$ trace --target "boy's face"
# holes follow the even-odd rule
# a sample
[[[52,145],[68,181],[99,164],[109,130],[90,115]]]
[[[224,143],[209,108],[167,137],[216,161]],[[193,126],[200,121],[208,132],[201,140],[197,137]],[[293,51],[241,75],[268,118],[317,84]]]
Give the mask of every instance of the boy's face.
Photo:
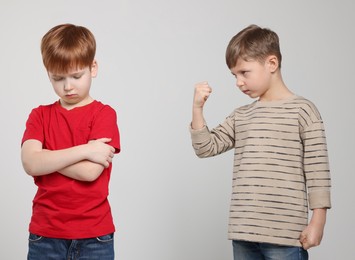
[[[270,88],[271,84],[271,77],[272,73],[267,59],[264,63],[257,61],[246,61],[242,59],[238,59],[237,63],[235,67],[231,69],[231,73],[235,76],[237,81],[236,84],[239,89],[245,94],[251,97],[251,98],[255,98],[259,97],[261,99],[267,92]]]
[[[97,64],[94,60],[92,67],[86,67],[82,69],[78,69],[72,70],[69,73],[63,74],[52,73],[48,71],[49,78],[56,94],[60,97],[60,101],[62,106],[67,109],[71,109],[75,107],[83,106],[91,103],[92,99],[89,93],[91,85],[92,78],[96,77],[97,73]]]

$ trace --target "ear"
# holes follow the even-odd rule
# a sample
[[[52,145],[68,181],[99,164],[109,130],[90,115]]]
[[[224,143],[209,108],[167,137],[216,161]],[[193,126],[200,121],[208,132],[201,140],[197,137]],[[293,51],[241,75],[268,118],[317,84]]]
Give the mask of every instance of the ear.
[[[90,73],[91,71],[91,77],[94,78],[97,76],[98,70],[98,64],[96,60],[94,59],[92,63],[90,70],[91,69]]]
[[[279,67],[279,63],[278,59],[275,55],[272,55],[268,56],[266,60],[266,64],[267,64],[269,68],[272,73],[276,71]]]

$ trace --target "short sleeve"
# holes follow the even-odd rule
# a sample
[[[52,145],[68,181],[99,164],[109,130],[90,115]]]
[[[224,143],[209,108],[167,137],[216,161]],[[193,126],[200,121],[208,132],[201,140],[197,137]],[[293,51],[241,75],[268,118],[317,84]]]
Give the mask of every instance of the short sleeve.
[[[26,123],[26,127],[22,138],[21,145],[27,140],[32,139],[39,140],[42,144],[44,140],[43,125],[43,117],[41,111],[41,106],[37,108],[33,109],[29,115],[27,120]]]
[[[108,143],[116,149],[115,153],[119,153],[121,149],[120,142],[120,135],[117,123],[117,115],[115,111],[111,106],[105,105],[95,116],[92,127],[89,139],[92,140],[102,138],[110,138],[112,139],[110,143]]]

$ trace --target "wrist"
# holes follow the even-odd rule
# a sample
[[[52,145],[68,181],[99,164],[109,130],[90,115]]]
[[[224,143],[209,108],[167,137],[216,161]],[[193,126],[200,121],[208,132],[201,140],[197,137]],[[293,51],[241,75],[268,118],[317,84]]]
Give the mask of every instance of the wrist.
[[[76,146],[77,150],[78,151],[76,151],[81,159],[82,160],[89,160],[89,151],[91,150],[90,147],[90,143],[85,143],[87,144],[84,144]]]
[[[193,109],[196,110],[203,110],[203,106],[199,105],[193,105]]]

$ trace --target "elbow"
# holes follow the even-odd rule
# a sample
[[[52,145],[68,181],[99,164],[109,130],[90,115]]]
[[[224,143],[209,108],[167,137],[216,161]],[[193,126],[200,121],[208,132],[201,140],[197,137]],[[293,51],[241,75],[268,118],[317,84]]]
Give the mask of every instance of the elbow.
[[[201,159],[206,158],[213,156],[214,155],[204,153],[200,153],[196,152],[196,156]]]
[[[211,145],[193,145],[193,148],[197,157],[200,158],[207,158],[215,155],[217,151],[215,151]]]
[[[41,171],[40,163],[39,162],[35,157],[27,155],[26,157],[24,153],[23,154],[22,152],[21,157],[22,166],[27,175],[32,176],[36,176],[43,175],[43,173]]]
[[[203,159],[201,158],[205,158],[207,157],[202,154],[196,153],[196,155],[197,157]]]
[[[104,169],[104,167],[100,165],[93,165],[93,167],[90,167],[87,171],[85,175],[84,177],[83,175],[83,180],[81,181],[92,182],[93,182],[97,180],[103,171]]]
[[[28,167],[23,166],[25,173],[30,176],[34,176],[33,171]]]
[[[97,178],[101,175],[95,175],[89,174],[91,175],[85,176],[86,177],[82,179],[82,181],[89,182],[95,182],[93,181],[97,180]]]
[[[22,165],[24,170],[27,174],[27,175],[31,176],[35,176],[40,175],[37,171],[36,167],[32,164],[30,162],[22,161]]]
[[[39,162],[29,159],[22,159],[22,165],[24,170],[27,174],[28,175],[33,177],[45,175],[49,174],[51,172],[46,171],[46,170]]]
[[[47,173],[41,171],[34,166],[32,165],[24,165],[23,167],[24,169],[27,174],[28,175],[33,177],[37,176],[46,175]]]
[[[195,149],[195,153],[198,158],[206,158],[214,156],[216,153],[215,151],[208,149]]]

